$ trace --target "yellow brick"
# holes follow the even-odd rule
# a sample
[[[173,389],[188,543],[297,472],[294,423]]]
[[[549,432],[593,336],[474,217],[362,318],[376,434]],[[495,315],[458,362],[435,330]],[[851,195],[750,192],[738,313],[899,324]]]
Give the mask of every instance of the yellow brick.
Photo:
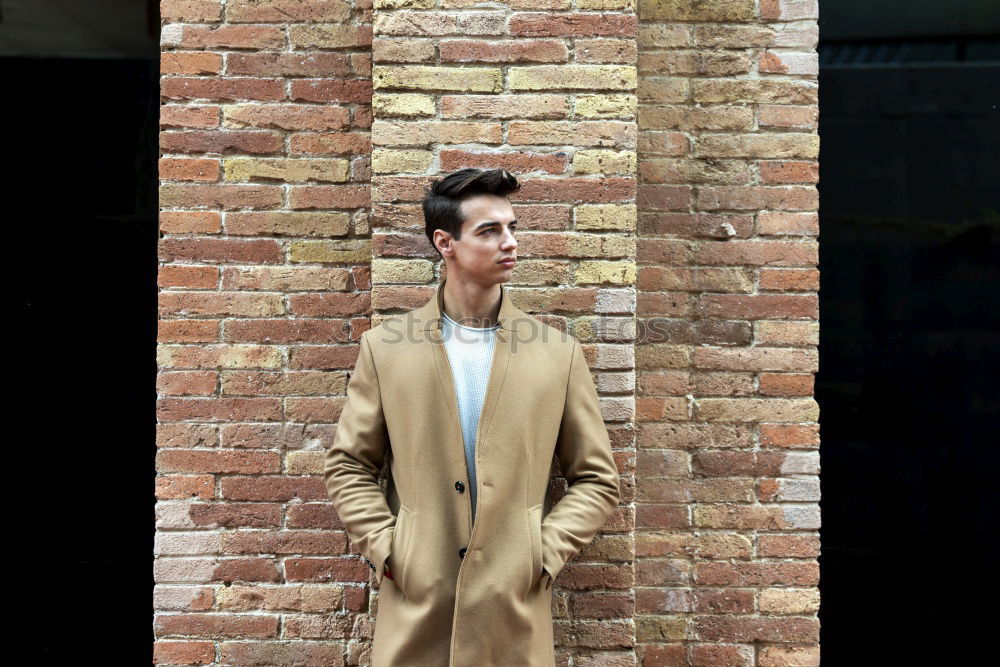
[[[571,272],[568,261],[555,259],[550,260],[528,261],[519,261],[513,273],[513,282],[519,285],[552,286],[566,285],[569,281]]]
[[[321,451],[290,451],[285,458],[285,473],[295,475],[304,475],[321,474],[323,469],[325,453]]]
[[[690,346],[679,344],[644,344],[636,347],[636,370],[647,369],[653,370],[689,367],[692,363],[692,355]]]
[[[411,93],[390,94],[386,93],[375,93],[372,97],[373,112],[379,117],[400,116],[415,116],[432,117],[436,115],[435,100],[433,96]]]
[[[289,254],[290,260],[294,262],[368,264],[371,260],[371,241],[367,239],[349,239],[347,240],[312,241],[297,241],[290,244]]]
[[[285,362],[278,348],[268,345],[221,345],[199,346],[193,351],[191,345],[179,345],[159,344],[157,348],[157,365],[161,367],[214,369],[237,368],[267,368],[274,369],[283,367]]]
[[[611,262],[607,261],[584,261],[579,264],[575,272],[575,284],[594,284],[631,285],[635,283],[636,273],[636,267],[634,261]]]
[[[746,21],[754,18],[755,6],[755,0],[714,0],[710,3],[703,0],[647,0],[642,7],[642,18],[647,21],[662,20],[675,20],[694,21],[729,22]]]
[[[426,173],[433,160],[433,153],[429,151],[376,149],[372,151],[371,161],[372,172],[381,174],[392,173]]]
[[[633,118],[638,112],[638,97],[634,95],[610,95],[577,95],[574,107],[576,118],[618,118],[622,117]]]
[[[685,641],[688,637],[688,619],[682,616],[656,615],[644,615],[637,618],[635,624],[635,635],[638,640],[647,643],[663,642],[665,640],[675,642]]]
[[[226,229],[229,234],[257,236],[267,234],[286,236],[343,236],[349,234],[350,224],[350,214],[343,211],[328,212],[324,211],[263,211],[259,212],[239,212],[229,215],[226,219]]]
[[[334,49],[370,47],[370,35],[366,44],[362,32],[352,25],[334,24],[306,24],[300,25],[292,24],[288,26],[289,40],[293,49],[309,48]]]
[[[635,175],[637,160],[636,151],[588,150],[580,150],[575,153],[573,159],[573,171],[578,174],[603,174],[607,175],[618,174]]]
[[[434,276],[434,267],[431,261],[420,259],[373,259],[371,263],[371,274],[372,282],[380,284],[396,283],[425,284],[431,281]]]
[[[510,90],[538,90],[571,89],[600,90],[606,89],[621,90],[635,90],[637,82],[636,66],[631,65],[540,65],[542,66],[511,67],[508,74],[508,83]]]
[[[582,234],[574,234],[569,237],[567,255],[574,257],[635,257],[635,237]]]
[[[819,406],[814,398],[793,399],[746,399],[705,398],[695,401],[695,417],[696,421],[719,422],[810,422],[817,421],[819,417]]]
[[[502,72],[500,68],[476,68],[424,66],[420,65],[386,66],[374,66],[372,76],[374,89],[399,88],[497,93],[502,91]]]
[[[819,591],[813,588],[801,589],[766,589],[760,591],[760,608],[762,612],[782,614],[813,614],[818,612],[820,601]]]
[[[304,182],[308,181],[327,182],[345,182],[350,179],[349,161],[345,159],[295,159],[273,158],[229,158],[224,160],[225,181],[277,180],[288,182]]]
[[[425,147],[435,143],[481,143],[498,144],[502,143],[502,125],[498,122],[477,122],[453,120],[445,121],[428,120],[412,121],[387,121],[375,119],[372,125],[371,135],[377,144],[387,146],[420,146]]]
[[[637,227],[637,206],[633,204],[586,204],[575,207],[575,230],[626,231],[635,231]]]

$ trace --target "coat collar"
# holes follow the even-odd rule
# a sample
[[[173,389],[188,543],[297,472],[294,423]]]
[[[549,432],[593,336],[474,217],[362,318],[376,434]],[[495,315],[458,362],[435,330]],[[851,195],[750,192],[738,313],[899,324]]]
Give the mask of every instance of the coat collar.
[[[436,287],[434,298],[430,299],[424,306],[420,307],[418,312],[423,324],[423,331],[441,330],[443,321],[443,294],[446,279]],[[515,306],[505,285],[501,284],[501,298],[499,311],[497,319],[500,329],[510,332],[516,331],[518,327],[524,324],[523,318],[531,317]]]

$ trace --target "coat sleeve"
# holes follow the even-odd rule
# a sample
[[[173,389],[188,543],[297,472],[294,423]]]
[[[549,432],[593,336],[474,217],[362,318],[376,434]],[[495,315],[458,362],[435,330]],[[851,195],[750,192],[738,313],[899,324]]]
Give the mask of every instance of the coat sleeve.
[[[332,446],[326,453],[324,463],[324,477],[326,490],[350,538],[375,574],[377,586],[381,584],[386,562],[390,552],[396,519],[378,482],[378,477],[389,441],[382,405],[377,372],[366,332],[361,336],[358,357],[346,391],[346,403],[339,419]]]
[[[590,542],[618,506],[620,499],[619,476],[596,390],[580,342],[574,338],[565,403],[556,448],[564,475],[569,485],[568,491],[555,505],[542,521],[543,567],[549,578],[546,585],[550,586],[568,560]]]

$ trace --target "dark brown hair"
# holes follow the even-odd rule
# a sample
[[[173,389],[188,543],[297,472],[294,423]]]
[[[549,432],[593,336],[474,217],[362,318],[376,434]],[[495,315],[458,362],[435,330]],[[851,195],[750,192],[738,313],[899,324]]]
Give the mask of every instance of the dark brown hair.
[[[429,187],[425,188],[425,197],[422,202],[426,234],[433,248],[433,235],[435,230],[440,229],[451,233],[455,239],[460,239],[461,227],[464,221],[460,212],[461,202],[469,197],[482,194],[491,194],[505,197],[521,188],[514,174],[502,168],[489,169],[473,168],[464,168],[433,181]]]

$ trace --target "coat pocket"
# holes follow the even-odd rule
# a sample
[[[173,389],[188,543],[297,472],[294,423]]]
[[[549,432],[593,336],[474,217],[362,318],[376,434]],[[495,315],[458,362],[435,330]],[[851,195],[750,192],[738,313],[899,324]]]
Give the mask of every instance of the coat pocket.
[[[529,589],[534,587],[542,577],[542,553],[541,520],[543,505],[539,504],[532,507],[527,510],[529,525],[531,549],[531,565],[532,569],[531,573]]]
[[[396,520],[389,560],[393,581],[399,589],[405,593],[409,547],[411,539],[412,511],[405,505],[400,504]]]

